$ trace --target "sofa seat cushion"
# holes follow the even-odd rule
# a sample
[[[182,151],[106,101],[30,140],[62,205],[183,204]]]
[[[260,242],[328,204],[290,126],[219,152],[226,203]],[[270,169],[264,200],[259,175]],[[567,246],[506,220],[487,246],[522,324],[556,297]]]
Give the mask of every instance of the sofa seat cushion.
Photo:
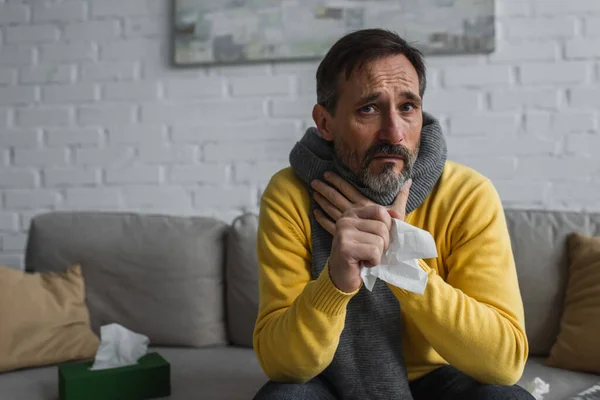
[[[148,351],[158,351],[171,365],[172,400],[186,400],[196,398],[216,400],[244,400],[251,399],[261,386],[268,381],[263,373],[252,349],[231,347],[220,347],[199,349],[152,347]],[[56,366],[0,374],[0,385],[3,400],[58,400],[58,374]],[[599,382],[600,376],[553,368],[544,365],[544,357],[530,357],[522,378],[518,383],[523,386],[537,377],[550,384],[550,393],[544,396],[544,400],[562,400]]]
[[[172,394],[168,399],[175,400],[203,399],[220,400],[244,400],[251,399],[258,390],[267,380],[261,369],[252,349],[231,347],[218,347],[201,349],[152,347],[148,351],[156,351],[171,363],[171,374]],[[0,391],[2,400],[58,400],[58,375],[57,366],[43,368],[29,369],[10,373],[0,374]]]
[[[228,399],[233,400],[251,399],[260,388],[268,379],[263,373],[253,349],[233,347],[222,348],[198,349],[193,350],[172,348],[168,349],[156,349],[172,364],[172,375],[173,399],[187,399],[202,398],[218,400]]]
[[[521,379],[518,384],[524,386],[538,377],[549,384],[550,392],[544,395],[544,400],[565,400],[585,389],[589,388],[600,381],[600,375],[590,374],[549,367],[544,364],[545,357],[529,357],[525,370]]]

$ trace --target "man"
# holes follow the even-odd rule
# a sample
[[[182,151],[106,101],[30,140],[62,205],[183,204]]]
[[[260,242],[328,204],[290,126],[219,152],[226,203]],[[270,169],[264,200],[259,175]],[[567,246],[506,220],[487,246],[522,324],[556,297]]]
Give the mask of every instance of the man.
[[[257,400],[284,399],[533,399],[529,393],[514,384],[520,379],[528,353],[522,304],[510,242],[500,200],[490,181],[471,169],[446,160],[446,146],[438,121],[422,110],[427,77],[421,53],[392,32],[381,30],[363,30],[344,36],[332,47],[317,69],[317,103],[312,112],[317,129],[310,129],[290,153],[291,166],[274,175],[261,199],[258,242],[260,306],[254,334],[254,348],[263,369],[271,381],[256,394]],[[363,287],[360,268],[377,266],[389,245],[393,217],[430,232],[436,243],[438,258],[417,261],[429,277],[424,294],[415,294],[378,280],[372,292]]]

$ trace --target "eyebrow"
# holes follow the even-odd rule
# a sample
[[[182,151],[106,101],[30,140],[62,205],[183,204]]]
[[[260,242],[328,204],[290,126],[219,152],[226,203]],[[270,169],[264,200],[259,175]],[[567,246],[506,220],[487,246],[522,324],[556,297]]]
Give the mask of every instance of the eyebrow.
[[[356,106],[358,106],[375,101],[381,96],[381,92],[375,92],[366,95],[362,97],[356,102]],[[416,105],[420,106],[422,102],[421,98],[417,95],[411,91],[403,91],[399,94],[403,97],[414,102]]]

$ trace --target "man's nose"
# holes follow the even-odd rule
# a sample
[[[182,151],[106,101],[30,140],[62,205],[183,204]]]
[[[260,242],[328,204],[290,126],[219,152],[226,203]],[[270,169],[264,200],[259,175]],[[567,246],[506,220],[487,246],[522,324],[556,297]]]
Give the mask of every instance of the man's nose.
[[[405,139],[407,128],[407,124],[396,111],[393,111],[385,114],[381,122],[381,127],[379,131],[379,140],[393,144],[397,144],[402,143]]]

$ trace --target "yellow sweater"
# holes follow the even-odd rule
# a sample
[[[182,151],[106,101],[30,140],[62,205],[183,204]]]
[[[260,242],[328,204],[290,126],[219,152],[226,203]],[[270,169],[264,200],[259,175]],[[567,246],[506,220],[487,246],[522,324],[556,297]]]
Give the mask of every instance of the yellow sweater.
[[[439,181],[423,204],[407,216],[406,222],[431,233],[437,245],[438,258],[418,261],[420,265],[428,274],[428,282],[424,295],[418,295],[389,285],[401,305],[403,317],[403,347],[409,380],[414,380],[443,365],[450,364],[483,383],[509,385],[516,383],[521,376],[528,353],[528,344],[525,332],[523,308],[511,246],[502,206],[497,192],[490,181],[470,168],[448,161]],[[332,362],[344,325],[347,304],[356,293],[344,293],[337,289],[330,280],[327,265],[316,280],[311,279],[311,258],[310,199],[308,189],[290,167],[277,173],[271,180],[262,197],[258,233],[259,289],[260,299],[259,312],[254,332],[254,348],[263,370],[271,380],[283,382],[306,382],[323,371]]]

